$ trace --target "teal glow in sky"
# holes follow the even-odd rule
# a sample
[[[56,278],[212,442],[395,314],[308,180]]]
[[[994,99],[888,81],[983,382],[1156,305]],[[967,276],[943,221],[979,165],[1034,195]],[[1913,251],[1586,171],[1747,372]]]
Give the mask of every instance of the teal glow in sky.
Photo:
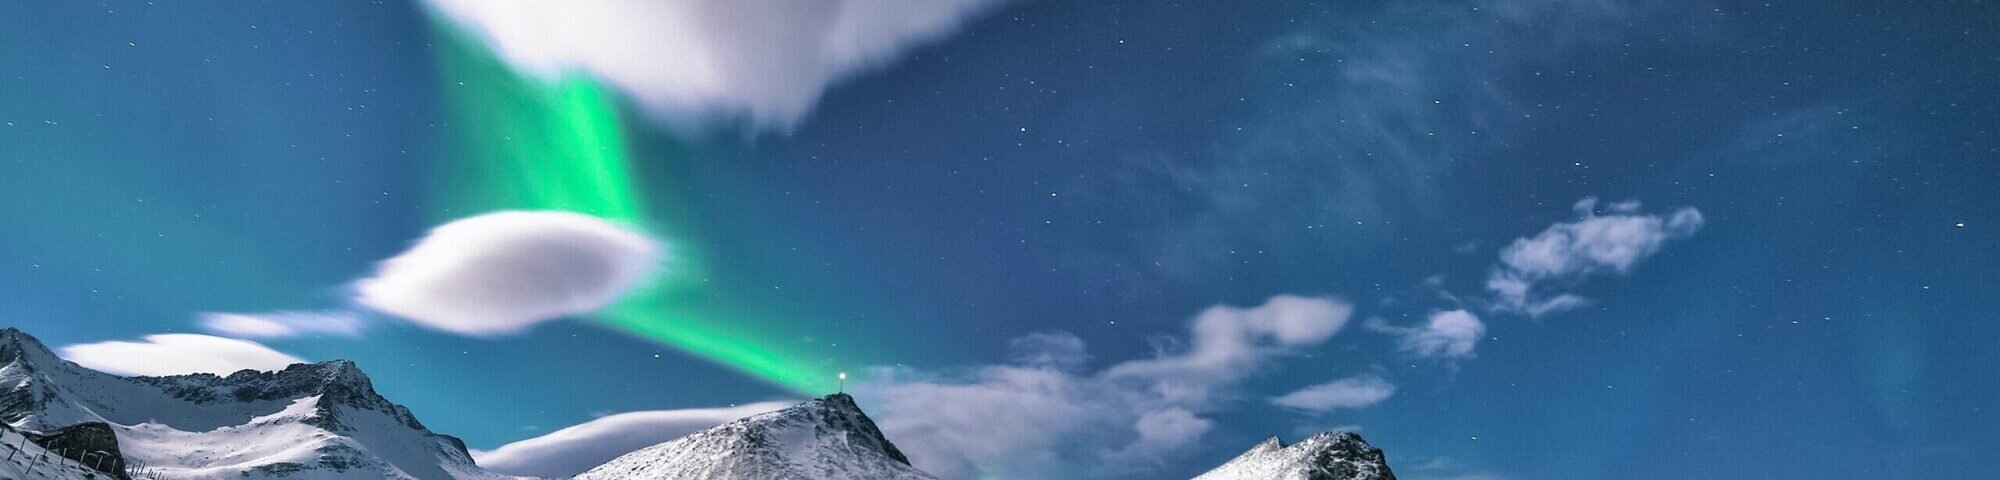
[[[0,321],[58,346],[201,330],[202,313],[347,312],[367,324],[357,335],[326,333],[257,340],[301,359],[351,358],[429,426],[485,450],[617,412],[737,405],[831,391],[838,371],[883,424],[935,414],[912,393],[1007,392],[995,372],[1034,372],[1064,404],[1179,412],[1210,426],[1177,450],[1136,451],[1131,421],[1036,444],[1034,435],[965,434],[1026,450],[1064,447],[1049,476],[1174,479],[1213,466],[1265,437],[1359,425],[1406,479],[1679,479],[1696,467],[1748,478],[1981,478],[2000,475],[1993,436],[2000,286],[2000,106],[1991,95],[2000,72],[1991,5],[1487,1],[1308,3],[1012,2],[975,12],[843,68],[756,56],[818,50],[721,48],[715,72],[777,72],[800,84],[731,77],[707,108],[769,97],[812,105],[794,121],[790,107],[733,116],[675,111],[628,80],[578,67],[554,77],[510,66],[497,45],[412,2],[217,5],[21,4],[0,7]],[[581,211],[642,230],[665,245],[661,274],[606,309],[491,338],[447,334],[355,305],[351,286],[437,225],[482,213],[515,209]],[[1337,300],[1354,314],[1327,337],[1214,328],[1264,341],[1252,356],[1204,344],[1188,325],[1217,305],[1253,308],[1278,295]],[[1151,371],[1199,372],[1204,402],[1176,404],[1134,387]],[[1287,395],[1345,379],[1394,388],[1373,402]],[[957,475],[1006,478],[1029,467],[973,458],[932,463]],[[1519,254],[1563,234],[1570,244],[1632,247],[1576,256]],[[1631,232],[1653,241],[1593,242],[1590,232]],[[1186,351],[1237,362],[1174,364]],[[1502,289],[1508,278],[1532,280],[1518,300]],[[951,445],[949,427],[909,442]],[[1480,329],[1436,320],[1462,309]],[[1672,223],[1682,207],[1700,212],[1699,225]]]

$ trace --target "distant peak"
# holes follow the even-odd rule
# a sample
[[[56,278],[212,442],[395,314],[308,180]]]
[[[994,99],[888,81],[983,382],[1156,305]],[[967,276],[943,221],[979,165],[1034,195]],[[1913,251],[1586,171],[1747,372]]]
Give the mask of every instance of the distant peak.
[[[1229,462],[1196,478],[1196,480],[1235,480],[1277,478],[1303,478],[1337,480],[1395,480],[1395,476],[1389,467],[1381,449],[1371,446],[1356,433],[1344,431],[1327,431],[1317,433],[1290,445],[1285,445],[1276,437],[1268,438]]]
[[[0,343],[11,344],[29,342],[38,345],[40,344],[39,340],[29,334],[14,327],[0,328]]]
[[[354,361],[342,359],[337,359],[307,364],[297,364],[288,368],[301,368],[324,375],[329,381],[340,381],[367,380],[367,376]]]
[[[819,398],[818,401],[832,405],[849,406],[858,409],[858,406],[853,397],[844,393],[834,393]]]
[[[1366,446],[1367,443],[1359,434],[1347,431],[1324,431],[1313,435],[1300,442],[1303,443],[1311,442],[1316,443],[1325,442],[1340,443],[1358,443]]]
[[[1270,451],[1279,450],[1285,447],[1280,438],[1276,436],[1271,436],[1253,447],[1251,451]]]
[[[0,362],[9,362],[25,358],[30,363],[54,362],[59,364],[61,361],[52,350],[35,337],[14,327],[7,327],[0,330]]]

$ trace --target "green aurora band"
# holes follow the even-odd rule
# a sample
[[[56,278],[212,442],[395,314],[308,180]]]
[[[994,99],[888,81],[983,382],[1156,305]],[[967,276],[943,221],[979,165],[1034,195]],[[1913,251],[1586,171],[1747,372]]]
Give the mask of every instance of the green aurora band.
[[[661,273],[614,305],[592,317],[595,322],[700,356],[799,393],[819,392],[832,385],[838,367],[832,351],[813,343],[776,340],[730,320],[756,314],[707,303],[707,272],[701,253],[680,239],[693,238],[692,221],[677,221],[663,213],[648,213],[647,200],[635,186],[632,159],[616,96],[593,77],[578,74],[551,81],[518,74],[476,39],[441,22],[435,27],[445,108],[456,140],[449,143],[435,181],[436,223],[497,210],[560,210],[591,214],[637,228],[662,241],[668,254]]]

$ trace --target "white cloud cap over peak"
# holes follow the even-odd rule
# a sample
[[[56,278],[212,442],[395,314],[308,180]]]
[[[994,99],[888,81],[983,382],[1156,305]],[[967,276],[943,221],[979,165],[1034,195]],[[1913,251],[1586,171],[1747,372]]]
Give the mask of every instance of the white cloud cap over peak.
[[[1592,197],[1580,200],[1573,206],[1578,218],[1573,221],[1553,224],[1535,236],[1517,239],[1500,251],[1500,264],[1488,278],[1487,288],[1497,295],[1496,309],[1524,313],[1536,317],[1568,310],[1589,304],[1583,297],[1553,290],[1572,286],[1583,278],[1594,275],[1627,273],[1642,260],[1656,254],[1670,241],[1690,237],[1704,225],[1706,219],[1693,207],[1683,207],[1663,215],[1640,213],[1641,205],[1636,200],[1607,204],[1602,214],[1598,213],[1599,201]]]
[[[360,336],[365,324],[358,314],[346,311],[311,312],[301,311],[281,311],[252,314],[217,312],[208,312],[200,314],[197,322],[203,330],[220,335],[239,338],[282,338],[306,335],[334,335],[352,337]]]
[[[1422,357],[1438,357],[1459,359],[1472,357],[1477,343],[1486,333],[1486,327],[1476,315],[1463,309],[1456,310],[1432,312],[1423,326],[1404,331],[1399,346],[1401,350]]]
[[[305,360],[269,348],[256,342],[197,334],[157,334],[145,336],[141,341],[114,341],[70,345],[58,348],[59,356],[84,367],[117,375],[138,376],[158,376],[201,373],[225,375],[244,370],[276,371]]]
[[[815,1],[743,0],[721,1],[584,0],[553,2],[531,0],[430,0],[437,10],[487,41],[509,64],[536,75],[555,76],[566,70],[585,70],[627,91],[654,113],[669,118],[718,115],[746,119],[754,126],[788,129],[806,117],[829,86],[867,69],[889,64],[910,48],[943,38],[970,18],[1000,3],[996,0],[833,0]]]
[[[374,275],[356,283],[357,303],[434,329],[466,335],[486,336],[517,332],[544,321],[593,312],[607,306],[655,271],[661,255],[659,245],[643,234],[598,217],[568,212],[538,211],[504,211],[465,218],[436,227],[408,250],[379,264]]]
[[[671,440],[730,421],[791,406],[795,402],[760,402],[723,408],[640,411],[606,416],[540,436],[507,444],[493,450],[472,452],[477,464],[491,471],[512,475],[553,478],[574,476],[626,453]]]
[[[1308,387],[1270,400],[1273,404],[1296,409],[1317,412],[1325,412],[1341,409],[1350,409],[1371,406],[1385,400],[1394,393],[1395,387],[1387,381],[1374,375],[1362,375]]]

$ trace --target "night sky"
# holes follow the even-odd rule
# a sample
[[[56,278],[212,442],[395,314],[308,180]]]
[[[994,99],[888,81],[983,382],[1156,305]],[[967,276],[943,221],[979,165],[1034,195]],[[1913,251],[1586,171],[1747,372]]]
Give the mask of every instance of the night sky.
[[[0,7],[0,319],[60,348],[188,332],[241,339],[302,360],[352,359],[429,427],[485,451],[614,413],[727,406],[832,393],[837,371],[885,427],[933,418],[925,392],[990,389],[1120,413],[1102,433],[1009,436],[957,430],[921,434],[993,439],[995,450],[948,460],[908,447],[917,465],[949,478],[1177,478],[1202,472],[1273,434],[1289,441],[1326,428],[1359,429],[1406,479],[1975,478],[1998,476],[2000,323],[2000,6],[1987,2],[1709,2],[1705,1],[1195,2],[1045,0],[966,6],[933,35],[900,39],[794,110],[752,104],[669,102],[592,64],[546,72],[509,62],[491,31],[422,2],[22,2]],[[437,226],[501,210],[573,211],[642,232],[660,246],[658,268],[608,301],[511,328],[454,329],[356,293]],[[1276,297],[1344,309],[1325,335],[1247,327],[1242,361],[1205,364],[1203,314],[1294,306]],[[285,333],[217,327],[219,313],[266,319]],[[1009,387],[1000,372],[1047,374],[1069,388]],[[720,50],[735,56],[798,55],[777,44]],[[987,423],[1035,423],[999,406]],[[1179,398],[1161,385],[1198,387],[1200,399]]]

